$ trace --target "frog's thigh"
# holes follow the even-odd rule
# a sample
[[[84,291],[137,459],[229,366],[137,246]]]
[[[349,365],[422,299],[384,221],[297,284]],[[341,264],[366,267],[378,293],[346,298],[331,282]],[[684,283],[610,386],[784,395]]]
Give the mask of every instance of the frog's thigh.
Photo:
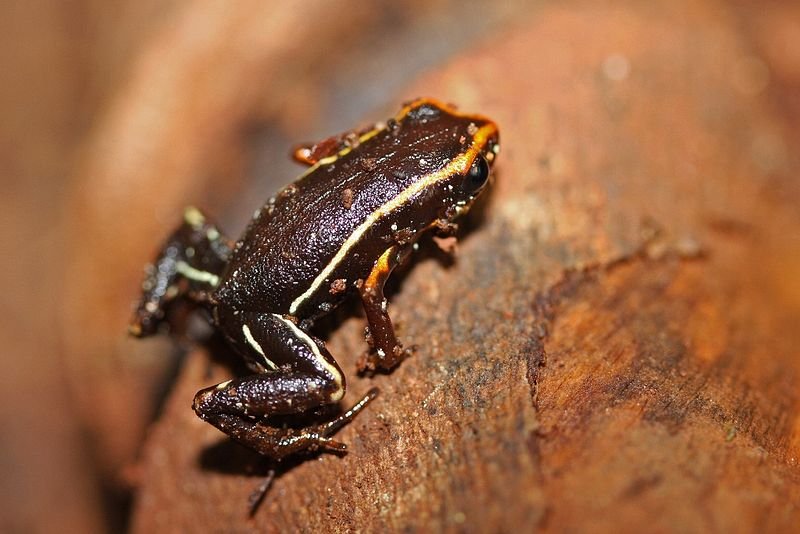
[[[326,404],[338,402],[344,394],[345,388],[344,376],[335,361],[320,341],[314,338],[290,321],[277,314],[245,312],[237,314],[222,314],[220,319],[235,348],[246,357],[252,368],[263,369],[260,373],[226,382],[200,391],[195,398],[195,410],[205,419],[214,414],[228,414],[244,416],[263,416],[297,413]]]

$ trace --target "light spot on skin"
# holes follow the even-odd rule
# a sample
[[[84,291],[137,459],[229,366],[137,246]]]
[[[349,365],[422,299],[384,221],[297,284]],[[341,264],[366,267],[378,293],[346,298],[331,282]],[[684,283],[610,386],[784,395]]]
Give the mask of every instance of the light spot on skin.
[[[233,380],[229,380],[219,384],[214,388],[217,390],[224,390],[232,381]]]
[[[353,189],[347,188],[342,191],[342,204],[344,208],[349,210],[352,206],[354,197]]]

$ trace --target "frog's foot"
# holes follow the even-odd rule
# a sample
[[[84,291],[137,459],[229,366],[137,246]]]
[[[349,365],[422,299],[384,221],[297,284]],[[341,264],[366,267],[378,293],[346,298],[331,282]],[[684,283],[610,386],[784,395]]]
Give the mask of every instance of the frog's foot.
[[[142,294],[129,326],[129,331],[133,336],[142,337],[154,334],[166,315],[166,307],[174,300],[181,297],[197,302],[205,302],[210,291],[214,289],[219,282],[219,277],[227,262],[232,250],[232,245],[198,208],[190,207],[185,210],[183,222],[164,243],[153,263],[147,266],[142,286]]]
[[[365,373],[373,373],[377,371],[382,371],[386,372],[390,371],[413,354],[415,347],[405,348],[399,342],[388,352],[380,348],[372,348],[371,335],[367,332],[367,340],[371,348],[360,356],[356,363],[358,372],[362,374]]]
[[[333,434],[350,422],[373,400],[378,396],[379,392],[378,388],[373,387],[353,406],[347,411],[331,421],[320,426],[320,431],[323,436],[329,436]]]
[[[314,427],[312,432],[323,440],[327,450],[338,453],[344,452],[347,448],[344,444],[327,439],[331,435],[354,419],[356,415],[362,411],[378,394],[378,388],[371,388],[364,397],[346,412],[333,420],[327,423]],[[248,501],[250,516],[254,515],[274,480],[276,473],[276,469],[273,465],[267,473],[264,479],[254,490],[249,497]],[[316,443],[315,446],[319,448],[321,443]]]
[[[317,426],[298,429],[273,427],[263,421],[258,421],[239,416],[226,414],[220,414],[209,416],[200,416],[205,420],[218,428],[237,441],[263,455],[276,460],[280,460],[290,455],[306,451],[311,452],[320,451],[339,453],[346,451],[346,445],[328,438],[322,434]]]

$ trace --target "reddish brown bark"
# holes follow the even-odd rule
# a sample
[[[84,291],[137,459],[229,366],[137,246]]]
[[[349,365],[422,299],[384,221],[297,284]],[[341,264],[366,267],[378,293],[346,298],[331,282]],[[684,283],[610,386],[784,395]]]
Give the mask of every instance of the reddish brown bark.
[[[229,375],[218,365],[207,378],[205,353],[193,352],[146,447],[134,524],[135,531],[326,530],[447,529],[473,531],[578,530],[789,530],[798,523],[798,323],[800,316],[800,225],[796,145],[780,112],[780,99],[763,76],[778,65],[764,63],[753,44],[736,31],[735,17],[725,7],[711,3],[681,7],[549,9],[437,71],[406,92],[441,97],[495,118],[500,123],[503,148],[491,197],[474,213],[453,265],[428,257],[414,263],[390,303],[403,340],[420,348],[391,375],[358,379],[352,371],[363,347],[363,318],[347,318],[330,335],[330,350],[350,373],[349,403],[375,384],[383,395],[336,437],[351,447],[346,457],[319,456],[283,471],[254,519],[247,518],[246,501],[262,466],[258,459],[197,419],[189,407],[194,390]]]

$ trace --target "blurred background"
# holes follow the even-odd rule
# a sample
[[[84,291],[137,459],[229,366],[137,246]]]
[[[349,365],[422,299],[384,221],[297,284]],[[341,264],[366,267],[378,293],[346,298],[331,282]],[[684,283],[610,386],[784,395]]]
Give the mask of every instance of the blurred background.
[[[0,532],[95,532],[124,530],[137,477],[136,455],[178,368],[180,348],[165,338],[133,343],[124,332],[144,263],[185,204],[201,204],[217,215],[234,236],[261,202],[300,171],[286,156],[291,145],[316,139],[395,112],[399,92],[411,81],[465,50],[491,47],[493,40],[520,29],[552,2],[459,0],[338,2],[131,0],[30,1],[0,3],[0,162],[2,234],[2,370],[0,380]],[[788,145],[764,144],[765,158],[783,157],[797,147],[800,120],[800,9],[795,1],[710,3],[721,25],[758,52],[730,76],[746,92],[764,92],[786,118]],[[585,10],[587,2],[569,2],[566,9]],[[686,1],[686,14],[702,3]]]

